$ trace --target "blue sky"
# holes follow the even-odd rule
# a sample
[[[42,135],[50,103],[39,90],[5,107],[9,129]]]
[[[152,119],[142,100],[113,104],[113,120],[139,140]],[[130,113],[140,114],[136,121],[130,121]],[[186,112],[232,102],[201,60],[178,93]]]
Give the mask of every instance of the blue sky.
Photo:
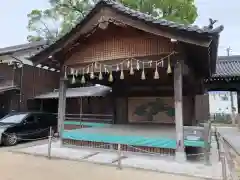
[[[208,18],[210,17],[218,20],[218,25],[222,24],[226,27],[221,35],[219,51],[219,55],[226,55],[226,49],[229,45],[232,49],[231,54],[240,54],[240,42],[236,41],[235,37],[239,37],[240,27],[239,19],[240,15],[240,0],[230,0],[226,1],[222,0],[195,0],[199,12],[199,16],[195,24],[203,26],[208,24]],[[0,48],[3,47],[19,44],[27,42],[26,39],[28,32],[26,27],[28,22],[27,15],[31,10],[36,8],[40,9],[44,9],[48,7],[48,0],[26,0],[22,1],[16,0],[5,0],[1,3],[0,10],[1,23],[0,36]]]
[[[28,20],[27,18],[27,14],[33,9],[44,9],[48,7],[48,1],[46,0],[26,0],[22,1],[16,0],[4,0],[1,2],[0,11],[1,22],[0,37],[0,48],[4,47],[9,46],[25,43],[27,42],[26,38],[28,34],[27,27]]]

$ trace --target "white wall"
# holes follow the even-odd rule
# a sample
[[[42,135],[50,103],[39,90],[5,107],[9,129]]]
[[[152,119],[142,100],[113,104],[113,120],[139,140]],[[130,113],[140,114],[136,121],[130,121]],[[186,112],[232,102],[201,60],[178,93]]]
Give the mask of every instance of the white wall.
[[[209,97],[210,109],[210,113],[224,113],[231,114],[232,112],[231,101],[230,92],[228,91],[212,91],[214,92],[209,92]],[[237,110],[234,112],[238,113],[237,93],[238,92],[233,92],[233,107]]]

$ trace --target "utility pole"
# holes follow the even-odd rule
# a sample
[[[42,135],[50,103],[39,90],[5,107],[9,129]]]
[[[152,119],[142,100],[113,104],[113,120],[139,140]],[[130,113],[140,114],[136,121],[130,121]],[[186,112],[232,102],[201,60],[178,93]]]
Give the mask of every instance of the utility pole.
[[[235,125],[236,124],[235,119],[236,118],[235,115],[235,109],[233,101],[233,93],[234,92],[230,91],[230,96],[231,106],[232,120],[232,124]]]
[[[227,48],[226,47],[227,56],[231,56],[230,55],[231,50],[232,50],[230,46]]]
[[[235,119],[236,119],[235,115],[235,111],[233,99],[233,93],[234,92],[230,91],[230,98],[231,104],[231,108],[232,118],[231,116],[232,120],[232,124],[235,125],[236,124]],[[230,46],[227,48],[226,47],[227,56],[230,56],[230,51],[232,50]]]

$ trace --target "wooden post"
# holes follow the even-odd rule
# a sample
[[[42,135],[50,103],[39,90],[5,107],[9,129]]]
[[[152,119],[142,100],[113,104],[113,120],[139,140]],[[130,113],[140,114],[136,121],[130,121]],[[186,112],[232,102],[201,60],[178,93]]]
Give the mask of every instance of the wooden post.
[[[237,127],[240,132],[240,116],[239,112],[236,116],[237,126]]]
[[[63,77],[61,77],[60,80],[59,94],[58,107],[58,132],[60,136],[60,140],[62,145],[62,134],[64,126],[65,117],[66,105],[66,88],[67,90],[66,83],[66,79]]]
[[[219,162],[221,160],[220,157],[221,159],[220,154],[220,147],[218,134],[216,126],[214,126],[214,132],[215,140],[217,144],[218,158]]]
[[[222,178],[223,180],[227,180],[227,174],[226,167],[227,169],[226,165],[226,161],[225,158],[224,153],[222,153],[221,158],[222,172]]]
[[[52,128],[51,126],[49,132],[48,145],[48,158],[51,159],[51,150],[52,136]]]
[[[122,169],[121,160],[122,156],[121,158],[121,144],[118,144],[118,166],[117,164],[118,168],[118,169]]]
[[[236,118],[235,115],[234,104],[233,100],[234,102],[233,97],[233,93],[234,92],[230,91],[230,95],[231,107],[231,116],[232,124],[234,125],[236,124],[235,120]]]
[[[186,160],[186,157],[184,145],[184,137],[183,118],[183,108],[182,86],[182,66],[181,62],[177,62],[176,66],[175,64],[174,75],[174,93],[175,111],[175,119],[176,137],[176,148],[175,157],[177,161],[181,161],[181,162]]]
[[[41,102],[40,107],[40,111],[43,111],[43,100],[40,100],[40,104]]]
[[[82,97],[80,97],[80,128],[83,128],[82,121],[82,115],[83,113],[82,108],[82,103],[83,105],[82,101]]]
[[[204,136],[204,151],[205,163],[206,165],[210,165],[210,153],[209,155],[210,151],[209,136],[211,136],[211,134],[209,133],[211,126],[210,128],[210,123],[208,122],[206,123],[204,123],[204,134],[203,132]]]
[[[238,130],[240,130],[240,114],[239,116],[240,110],[240,100],[239,89],[237,92],[237,104],[238,108],[237,106],[237,112],[236,116],[237,126]]]

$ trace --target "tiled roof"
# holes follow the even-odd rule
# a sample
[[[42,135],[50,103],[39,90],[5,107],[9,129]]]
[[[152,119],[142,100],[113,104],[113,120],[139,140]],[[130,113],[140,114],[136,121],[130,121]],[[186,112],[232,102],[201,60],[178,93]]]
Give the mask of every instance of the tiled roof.
[[[128,15],[139,19],[142,20],[156,24],[166,27],[172,28],[185,31],[192,32],[201,33],[205,33],[212,34],[217,33],[219,32],[215,30],[217,29],[201,28],[195,25],[187,25],[181,24],[163,19],[155,18],[152,16],[135,10],[131,9],[116,1],[112,0],[100,0],[97,4],[96,6],[101,3],[111,7],[119,11]],[[223,26],[220,26],[219,30],[221,31],[223,28]]]
[[[199,35],[205,35],[206,37],[218,35],[223,29],[225,27],[221,26],[220,26],[214,29],[210,29],[206,27],[202,28],[199,27],[195,25],[186,25],[173,22],[162,19],[156,18],[148,14],[143,13],[129,8],[120,3],[115,0],[99,0],[99,1],[89,12],[85,17],[85,18],[80,20],[78,24],[65,35],[56,41],[54,42],[43,50],[31,57],[31,60],[34,62],[38,61],[40,58],[42,61],[41,54],[45,53],[49,54],[56,49],[62,49],[63,46],[60,44],[63,43],[74,34],[79,31],[79,30],[87,20],[90,17],[99,9],[102,7],[108,7],[112,8],[118,12],[145,22],[146,23],[150,23],[154,25],[158,25],[162,27],[169,28],[172,30],[176,30],[182,32],[188,32],[193,33]]]
[[[215,77],[240,77],[240,55],[236,55],[238,56],[220,56],[217,61],[216,66],[216,73],[212,76]]]
[[[66,92],[66,97],[70,98],[77,97],[92,97],[104,96],[111,91],[111,88],[106,86],[98,85],[100,86],[95,85],[95,86],[84,87],[74,88],[68,88]],[[59,92],[57,91],[53,91],[55,92],[50,92],[45,94],[41,94],[41,95],[35,97],[35,99],[54,99],[59,97]]]
[[[14,52],[21,51],[33,48],[38,47],[44,48],[47,43],[46,41],[37,41],[39,42],[35,42],[24,44],[13,46],[2,48],[0,48],[0,55],[4,55],[14,53]]]

